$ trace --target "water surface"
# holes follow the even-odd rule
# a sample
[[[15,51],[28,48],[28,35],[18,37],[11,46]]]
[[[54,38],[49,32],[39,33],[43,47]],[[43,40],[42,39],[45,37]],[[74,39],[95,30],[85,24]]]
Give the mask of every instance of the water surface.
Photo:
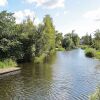
[[[34,64],[26,64],[22,65],[22,70],[18,72],[14,72],[14,73],[1,76],[0,77],[0,100],[88,100],[88,96],[95,90],[96,86],[100,84],[100,61],[98,60],[85,57],[84,52],[84,51],[80,49],[75,49],[77,50],[74,50],[66,52],[57,52],[57,54],[50,58],[50,59],[46,64],[36,65],[34,67]]]

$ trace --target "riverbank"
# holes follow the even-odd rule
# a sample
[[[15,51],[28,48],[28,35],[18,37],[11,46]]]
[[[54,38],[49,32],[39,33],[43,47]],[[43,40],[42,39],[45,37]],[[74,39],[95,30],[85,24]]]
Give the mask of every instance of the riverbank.
[[[16,61],[15,61],[11,59],[6,59],[4,60],[0,60],[0,69],[5,68],[16,67],[17,65]]]
[[[100,87],[98,87],[95,92],[91,95],[89,100],[100,100]]]
[[[0,61],[0,75],[3,74],[4,74],[8,73],[13,72],[21,69],[17,67],[16,68],[17,64],[14,60],[10,59],[7,59],[5,60]]]
[[[20,70],[20,68],[16,67],[12,67],[8,68],[4,68],[0,69],[0,75],[12,72]]]
[[[93,58],[100,59],[100,50],[96,50],[95,48],[92,48],[86,45],[81,45],[83,46],[79,46],[85,51],[85,55],[88,57]]]
[[[87,57],[91,57],[92,59],[92,57],[98,59],[100,59],[100,51],[93,48],[86,48],[85,50],[85,54]]]
[[[66,99],[71,100],[75,100],[75,98],[79,100],[88,100],[88,98],[89,94],[93,94],[92,93],[99,82],[100,78],[99,69],[96,69],[96,65],[100,65],[100,62],[96,60],[90,59],[84,56],[84,51],[81,49],[76,49],[66,52],[67,51],[61,52],[62,51],[55,53],[57,54],[49,58],[48,62],[41,64],[27,63],[19,65],[22,69],[16,72],[12,72],[11,74],[2,75],[0,78],[0,100],[8,100],[15,99],[19,97],[21,98],[19,99],[28,99],[30,100],[31,98],[34,100],[38,99],[39,100],[45,100],[45,98],[48,100],[54,100],[55,98],[58,100],[62,100]],[[81,93],[82,95],[79,94]],[[52,85],[52,89],[51,87]]]

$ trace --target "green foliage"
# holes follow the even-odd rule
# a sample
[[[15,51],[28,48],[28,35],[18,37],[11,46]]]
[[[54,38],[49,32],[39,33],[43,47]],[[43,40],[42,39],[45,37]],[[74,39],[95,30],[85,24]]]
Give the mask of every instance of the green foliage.
[[[56,32],[56,37],[55,41],[56,45],[55,43],[56,47],[57,48],[61,48],[62,46],[62,42],[63,38],[62,33],[60,33]]]
[[[24,60],[22,61],[28,62],[26,61],[31,61],[32,56],[35,55],[35,50],[34,52],[35,48],[33,51],[34,45],[35,43],[34,42],[35,38],[34,40],[35,33],[35,29],[36,31],[34,24],[33,26],[33,22],[28,18],[24,23],[20,24],[20,28],[21,27],[17,32],[21,32],[20,33],[18,40],[20,41],[21,45],[21,50],[22,48],[21,52],[22,58],[20,58]]]
[[[93,46],[96,50],[100,50],[100,30],[96,30],[94,36],[93,43],[92,48]]]
[[[43,24],[41,24],[37,26],[34,25],[34,22],[31,21],[29,17],[20,24],[16,24],[15,22],[15,18],[13,17],[13,13],[7,13],[6,11],[2,11],[0,14],[0,59],[2,60],[10,58],[18,62],[24,62],[31,61],[33,57],[38,57],[35,59],[40,60],[44,58],[44,54],[47,55],[52,54],[55,50],[55,28],[53,24],[52,18],[48,15],[45,16],[43,20]],[[37,59],[38,58],[40,59]]]
[[[62,42],[62,47],[68,50],[69,49],[75,48],[79,46],[79,40],[80,40],[78,35],[76,33],[75,34],[73,30],[72,33],[65,34],[64,38]]]
[[[63,48],[68,49],[70,49],[72,45],[72,39],[71,41],[70,37],[65,37],[63,40],[62,44]]]
[[[100,50],[100,40],[94,39],[93,45],[91,45],[95,48],[97,49],[95,50]]]
[[[99,40],[100,38],[100,30],[98,29],[96,30],[94,35],[96,40]]]
[[[2,11],[0,14],[0,59],[10,58],[8,57],[15,59],[16,59],[17,53],[17,48],[19,48],[20,43],[17,39],[17,35],[15,31],[15,18],[14,18],[12,13],[7,13],[6,11]]]
[[[85,51],[85,55],[88,57],[95,57],[96,53],[96,50],[92,48],[87,48]]]
[[[0,61],[0,68],[4,68],[13,67],[17,66],[16,62],[14,60],[10,59],[8,59]]]
[[[80,48],[83,49],[89,48],[89,46],[87,45],[80,45]]]
[[[87,49],[85,50],[86,56],[90,57],[94,57],[98,59],[100,59],[100,30],[96,30],[94,34],[94,38],[92,38],[91,34],[89,35],[87,34],[81,38],[82,43],[81,46],[82,49]],[[90,48],[89,49],[89,47],[90,47]],[[95,49],[92,49],[93,48]]]
[[[57,48],[56,47],[56,51],[65,51],[65,49],[61,47]]]
[[[87,34],[81,38],[82,42],[82,45],[88,45],[92,46],[93,42],[93,40],[91,34],[89,35]]]
[[[100,100],[100,87],[98,88],[97,88],[96,92],[91,95],[89,99],[90,100]]]
[[[97,51],[96,54],[96,58],[99,59],[100,59],[100,51]]]
[[[39,57],[35,57],[34,63],[42,63],[46,60],[44,59],[48,56],[45,54],[40,55]]]
[[[46,41],[46,45],[45,43],[46,49],[46,51],[52,51],[50,50],[55,49],[55,28],[53,24],[52,19],[49,15],[46,15],[43,20],[44,26],[44,31],[43,31],[45,35]]]

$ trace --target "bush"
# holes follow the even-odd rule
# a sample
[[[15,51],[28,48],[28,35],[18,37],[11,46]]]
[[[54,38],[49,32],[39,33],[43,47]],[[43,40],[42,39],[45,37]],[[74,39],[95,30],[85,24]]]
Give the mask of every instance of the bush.
[[[45,59],[47,56],[46,54],[42,54],[41,56],[37,57],[35,57],[34,63],[43,63]]]
[[[91,48],[87,48],[85,51],[85,55],[88,57],[95,57],[96,54],[96,50]]]
[[[7,60],[0,61],[0,68],[4,68],[13,67],[17,66],[16,62],[11,59],[5,59]]]
[[[80,48],[83,49],[85,49],[89,47],[86,45],[80,45]]]

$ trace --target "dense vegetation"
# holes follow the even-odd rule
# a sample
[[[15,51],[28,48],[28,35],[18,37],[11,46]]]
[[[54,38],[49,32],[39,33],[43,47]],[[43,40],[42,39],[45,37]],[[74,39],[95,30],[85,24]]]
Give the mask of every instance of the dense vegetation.
[[[43,18],[43,22],[36,26],[32,20],[28,17],[21,23],[20,24],[16,24],[15,19],[13,15],[13,13],[8,13],[7,11],[3,11],[1,12],[0,13],[0,68],[17,66],[17,63],[25,62],[29,62],[33,61],[35,63],[41,63],[46,60],[46,58],[54,53],[55,53],[56,50],[68,50],[76,48],[81,44],[81,48],[85,49],[85,52],[86,56],[100,58],[100,30],[96,30],[93,37],[92,36],[87,34],[80,39],[78,35],[76,34],[74,30],[70,33],[68,33],[63,36],[63,33],[57,32],[54,26],[52,18],[48,15],[47,15]],[[98,98],[98,94],[100,94],[100,90],[97,90],[97,92],[91,96],[90,100],[99,100],[100,98],[100,96],[99,95],[99,99],[94,99],[97,98]]]
[[[81,48],[84,49],[85,49],[85,55],[88,57],[94,57],[100,59],[100,30],[96,30],[93,36],[91,35],[86,34],[86,35],[81,38]],[[91,95],[89,99],[90,100],[100,100],[100,86],[96,91],[96,92]]]
[[[6,60],[11,60],[19,63],[20,62],[26,62],[33,61],[37,63],[39,62],[43,62],[46,57],[54,53],[56,49],[57,50],[65,50],[77,47],[79,44],[79,38],[77,34],[72,31],[72,33],[66,34],[63,38],[62,33],[57,32],[54,27],[52,18],[48,15],[47,15],[43,18],[43,22],[36,26],[28,16],[22,23],[18,24],[16,24],[15,19],[13,15],[13,13],[9,13],[6,11],[2,11],[0,14],[0,60],[3,64]]]
[[[96,30],[93,36],[91,34],[89,35],[87,34],[81,38],[81,42],[82,46],[81,47],[86,50],[85,51],[86,56],[91,57],[95,57],[99,59],[100,59],[100,30]]]

